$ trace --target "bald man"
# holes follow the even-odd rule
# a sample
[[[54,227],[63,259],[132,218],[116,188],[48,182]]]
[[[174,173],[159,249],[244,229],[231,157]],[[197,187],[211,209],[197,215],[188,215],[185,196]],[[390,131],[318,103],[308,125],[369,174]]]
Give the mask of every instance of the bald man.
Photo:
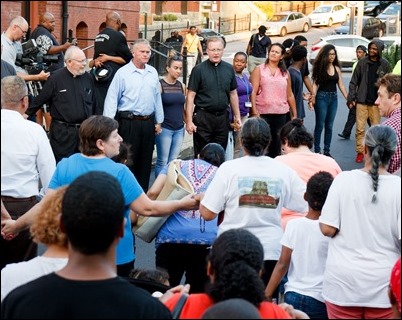
[[[122,66],[131,61],[132,57],[132,54],[127,44],[126,37],[120,32],[121,28],[121,18],[120,14],[114,11],[106,13],[106,27],[96,36],[94,46],[94,55],[92,60],[89,65],[90,67],[101,68],[101,67],[106,68],[109,73],[106,77],[103,78],[95,77],[95,91],[98,105],[97,110],[97,114],[103,114],[104,102],[108,89],[117,70]]]
[[[46,12],[40,16],[39,24],[35,30],[34,29],[29,39],[34,39],[38,45],[39,49],[43,55],[57,55],[58,59],[57,63],[53,63],[49,64],[48,71],[52,72],[56,70],[60,69],[64,67],[64,53],[72,44],[73,46],[76,42],[75,38],[73,42],[67,42],[61,45],[59,43],[53,34],[55,29],[56,21],[54,15],[49,12]]]
[[[28,22],[21,16],[17,16],[11,20],[9,25],[6,31],[1,34],[1,43],[3,47],[1,53],[1,59],[2,59],[10,64],[15,68],[17,75],[24,79],[26,81],[45,81],[49,77],[50,73],[42,70],[39,74],[29,74],[26,70],[21,67],[16,65],[16,60],[17,54],[21,54],[23,53],[21,41],[24,41],[29,28]]]

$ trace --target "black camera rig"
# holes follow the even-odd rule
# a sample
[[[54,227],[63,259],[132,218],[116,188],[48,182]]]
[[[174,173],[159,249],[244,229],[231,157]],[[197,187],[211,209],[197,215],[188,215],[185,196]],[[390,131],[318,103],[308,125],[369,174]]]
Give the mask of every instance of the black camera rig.
[[[22,44],[23,53],[17,53],[16,60],[15,64],[23,68],[30,74],[39,74],[42,70],[46,71],[52,63],[58,63],[58,55],[44,55],[39,49],[35,40],[31,39]]]

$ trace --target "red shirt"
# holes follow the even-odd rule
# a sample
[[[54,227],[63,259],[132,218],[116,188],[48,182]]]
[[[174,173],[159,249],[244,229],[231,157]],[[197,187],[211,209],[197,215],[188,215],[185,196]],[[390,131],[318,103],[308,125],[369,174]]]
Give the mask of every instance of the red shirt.
[[[201,319],[202,315],[206,310],[208,308],[214,304],[213,300],[206,294],[202,293],[203,294],[190,294],[187,299],[179,318],[182,319]],[[284,310],[279,306],[267,301],[263,301],[260,305],[258,309],[262,318],[271,319],[291,319],[290,315]],[[165,302],[165,304],[171,312],[174,308],[182,293],[175,293],[170,299]]]

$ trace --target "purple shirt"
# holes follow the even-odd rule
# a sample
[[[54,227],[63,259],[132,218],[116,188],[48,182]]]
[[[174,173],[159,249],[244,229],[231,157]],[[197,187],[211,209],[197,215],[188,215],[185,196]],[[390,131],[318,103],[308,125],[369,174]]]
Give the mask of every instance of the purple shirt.
[[[239,102],[240,113],[241,117],[246,116],[248,115],[250,108],[249,108],[245,106],[245,102],[250,101],[251,101],[249,97],[250,97],[252,90],[252,86],[247,75],[243,73],[241,77],[236,74],[237,90]]]

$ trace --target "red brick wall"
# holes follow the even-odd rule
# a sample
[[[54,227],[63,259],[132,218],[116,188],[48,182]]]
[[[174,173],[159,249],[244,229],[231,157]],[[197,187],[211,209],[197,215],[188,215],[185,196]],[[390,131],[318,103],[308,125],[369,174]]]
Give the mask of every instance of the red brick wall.
[[[110,11],[118,11],[122,17],[122,21],[127,25],[127,40],[133,40],[138,38],[140,1],[68,1],[68,18],[67,29],[73,31],[73,36],[77,38],[94,39],[96,35],[99,31],[99,27],[105,20],[106,13]],[[60,43],[62,40],[62,27],[63,23],[62,10],[62,1],[36,1],[35,6],[31,0],[31,11],[35,10],[38,12],[31,12],[31,17],[38,17],[42,12],[49,11],[56,17],[55,35]],[[6,30],[11,19],[16,16],[22,15],[22,8],[26,1],[1,1],[1,21],[2,31]],[[82,40],[77,44],[82,48],[93,44],[93,40]],[[86,53],[88,58],[92,57],[94,51],[88,50]],[[30,25],[32,30],[37,26],[36,22]],[[24,18],[31,20],[28,16]],[[31,19],[37,21],[39,19]]]

